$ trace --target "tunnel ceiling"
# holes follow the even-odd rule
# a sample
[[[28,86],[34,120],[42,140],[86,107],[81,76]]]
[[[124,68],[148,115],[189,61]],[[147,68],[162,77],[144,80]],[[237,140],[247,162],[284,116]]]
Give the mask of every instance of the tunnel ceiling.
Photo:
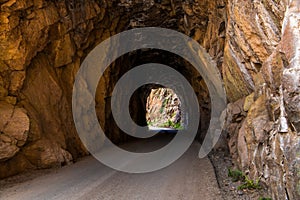
[[[22,172],[27,169],[45,168],[67,164],[88,153],[79,140],[72,120],[71,101],[74,78],[82,62],[89,52],[102,41],[117,33],[134,28],[154,26],[168,28],[179,31],[195,39],[210,55],[221,72],[229,103],[226,110],[227,116],[221,142],[215,147],[224,148],[228,147],[236,166],[249,173],[249,177],[253,179],[258,178],[268,186],[274,199],[299,199],[299,150],[300,113],[299,92],[299,45],[300,31],[299,4],[297,0],[285,1],[266,0],[262,1],[250,0],[241,1],[231,0],[188,0],[184,1],[174,0],[93,0],[89,1],[77,0],[57,0],[53,1],[35,0],[0,0],[0,157],[0,178]],[[96,98],[96,107],[101,126],[109,129],[110,119],[108,101],[113,85],[123,72],[118,70],[120,65],[138,63],[138,52],[132,54],[134,60],[124,59],[114,63],[100,80],[98,88],[99,92]],[[187,63],[174,58],[169,64],[180,64],[179,71],[189,77],[194,89],[199,91],[198,96],[208,108],[202,110],[209,110],[208,93],[203,90],[206,86],[200,76],[194,73]],[[116,140],[125,140],[114,131],[109,131]],[[200,122],[206,124],[209,117],[205,116]],[[200,123],[200,133],[203,127]],[[152,53],[149,60],[154,58]]]

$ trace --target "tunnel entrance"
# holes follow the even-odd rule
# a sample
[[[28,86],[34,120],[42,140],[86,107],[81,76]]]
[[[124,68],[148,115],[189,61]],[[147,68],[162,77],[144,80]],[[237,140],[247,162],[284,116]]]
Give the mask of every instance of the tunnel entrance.
[[[187,6],[183,6],[182,1],[172,1],[172,5],[157,3],[152,4],[138,3],[133,1],[118,4],[114,1],[50,1],[36,7],[27,5],[22,9],[20,26],[11,25],[14,34],[23,33],[21,37],[13,37],[22,45],[18,48],[20,57],[13,60],[10,54],[18,49],[9,49],[8,54],[9,63],[5,63],[2,74],[11,77],[4,80],[3,89],[4,99],[8,101],[11,106],[17,106],[25,109],[30,121],[30,130],[24,132],[25,141],[18,142],[25,145],[17,146],[12,142],[10,146],[21,154],[10,153],[10,160],[1,163],[0,171],[12,171],[8,174],[15,174],[20,169],[33,166],[42,168],[71,161],[88,154],[78,137],[71,111],[72,105],[72,90],[76,73],[86,56],[99,44],[106,39],[120,32],[139,27],[161,27],[175,30],[185,33],[201,43],[203,42],[206,34],[210,14],[206,12],[195,18],[185,13]],[[167,65],[181,73],[190,83],[198,98],[201,116],[197,139],[201,142],[205,136],[209,124],[211,104],[208,90],[202,77],[192,65],[178,56],[166,51],[154,49],[139,49],[122,56],[113,63],[102,76],[98,84],[97,93],[94,98],[96,112],[99,124],[112,142],[117,143],[125,143],[133,138],[118,128],[111,113],[111,94],[116,83],[125,73],[134,67],[146,63],[159,63]],[[147,103],[147,98],[150,92],[149,87],[142,87],[133,97],[133,101],[130,105],[132,113],[132,118],[139,126],[147,126],[147,111],[145,107]],[[34,9],[38,10],[37,15],[42,14],[43,21],[34,20],[32,16],[27,18],[23,13],[33,13]],[[176,121],[168,126],[175,128],[185,127],[185,123],[178,125]],[[9,43],[3,47],[15,47],[15,41],[8,39]],[[88,117],[84,116],[83,120],[88,127],[92,126]],[[19,16],[19,10],[11,10],[13,18]],[[205,4],[200,4],[201,10],[207,11]],[[181,121],[184,120],[184,113],[180,114]],[[10,166],[19,166],[12,170]],[[87,83],[83,83],[82,88],[86,87]],[[91,94],[80,97],[84,99]],[[26,30],[28,23],[31,27]],[[12,19],[10,23],[15,23]],[[170,40],[174,39],[170,35]]]
[[[146,63],[157,63],[164,64],[176,70],[183,75],[193,88],[198,99],[200,117],[197,135],[195,139],[201,143],[206,135],[210,120],[211,112],[211,102],[208,89],[204,80],[197,70],[188,62],[179,56],[167,51],[156,49],[141,49],[122,55],[108,67],[99,81],[96,96],[96,108],[98,120],[106,135],[114,144],[121,145],[130,141],[144,141],[148,139],[135,138],[122,131],[118,126],[115,121],[111,111],[111,95],[116,84],[120,78],[132,69]],[[172,138],[181,128],[185,130],[188,125],[188,120],[187,113],[180,109],[181,101],[181,96],[170,89],[158,84],[153,83],[140,86],[132,95],[129,104],[129,110],[131,118],[138,126],[148,127],[149,129],[156,128],[161,132],[157,136],[170,134],[165,132],[161,129],[174,129],[173,133],[170,133]],[[155,93],[159,97],[156,103],[150,102],[154,100]],[[121,93],[126,91],[126,85],[124,85],[124,89]],[[168,103],[168,96],[172,97]],[[164,131],[168,133],[173,131]],[[165,93],[166,97],[162,97]],[[167,102],[169,108],[166,107]]]

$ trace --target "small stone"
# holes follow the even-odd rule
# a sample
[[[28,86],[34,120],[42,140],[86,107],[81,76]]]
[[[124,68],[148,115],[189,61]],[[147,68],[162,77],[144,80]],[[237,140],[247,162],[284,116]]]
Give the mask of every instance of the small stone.
[[[242,190],[239,190],[237,191],[238,195],[242,196],[244,193]]]

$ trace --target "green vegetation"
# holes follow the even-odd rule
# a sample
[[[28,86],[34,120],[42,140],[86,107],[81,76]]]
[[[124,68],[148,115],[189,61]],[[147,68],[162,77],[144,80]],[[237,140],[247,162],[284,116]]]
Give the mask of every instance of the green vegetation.
[[[252,180],[247,177],[242,171],[238,170],[236,170],[228,169],[228,176],[232,178],[232,181],[237,182],[235,181],[240,181],[243,183],[236,189],[240,190],[247,189],[261,189],[261,187],[259,183],[259,180]]]
[[[245,178],[244,183],[236,188],[239,190],[248,189],[252,190],[250,189],[261,189],[261,187],[259,183],[259,180],[255,180],[255,181],[250,179],[246,176],[244,176]]]
[[[244,179],[244,175],[242,171],[238,170],[233,170],[229,168],[228,171],[228,176],[231,177],[233,182],[238,182],[236,181],[242,180]]]
[[[160,125],[159,126],[159,127],[172,128],[179,130],[182,130],[183,128],[183,127],[180,122],[176,123],[175,123],[170,120],[168,120],[168,121]]]
[[[179,121],[177,124],[176,122],[173,126],[173,128],[179,130],[183,130],[183,127]]]
[[[267,198],[269,197],[265,198],[267,197],[261,197],[257,200],[272,200],[272,198]]]
[[[148,121],[147,122],[148,127],[149,126],[153,126],[154,124],[154,122]]]
[[[163,128],[173,128],[177,130],[183,130],[183,126],[182,126],[181,122],[175,123],[170,120],[167,121],[167,122],[160,124],[157,125],[157,122],[155,122],[147,121],[147,125],[150,126],[155,126]]]

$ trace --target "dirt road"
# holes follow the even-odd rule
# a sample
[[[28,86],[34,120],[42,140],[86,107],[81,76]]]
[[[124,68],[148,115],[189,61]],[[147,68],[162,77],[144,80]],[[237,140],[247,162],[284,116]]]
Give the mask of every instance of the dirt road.
[[[104,166],[92,157],[85,158],[73,165],[67,166],[60,169],[21,183],[16,183],[10,187],[5,187],[0,190],[0,199],[7,200],[65,200],[74,199],[91,200],[95,199],[104,200],[222,200],[221,194],[217,184],[214,171],[209,159],[198,159],[197,154],[201,145],[194,143],[183,156],[170,166],[155,172],[143,174],[129,174],[116,171]]]

